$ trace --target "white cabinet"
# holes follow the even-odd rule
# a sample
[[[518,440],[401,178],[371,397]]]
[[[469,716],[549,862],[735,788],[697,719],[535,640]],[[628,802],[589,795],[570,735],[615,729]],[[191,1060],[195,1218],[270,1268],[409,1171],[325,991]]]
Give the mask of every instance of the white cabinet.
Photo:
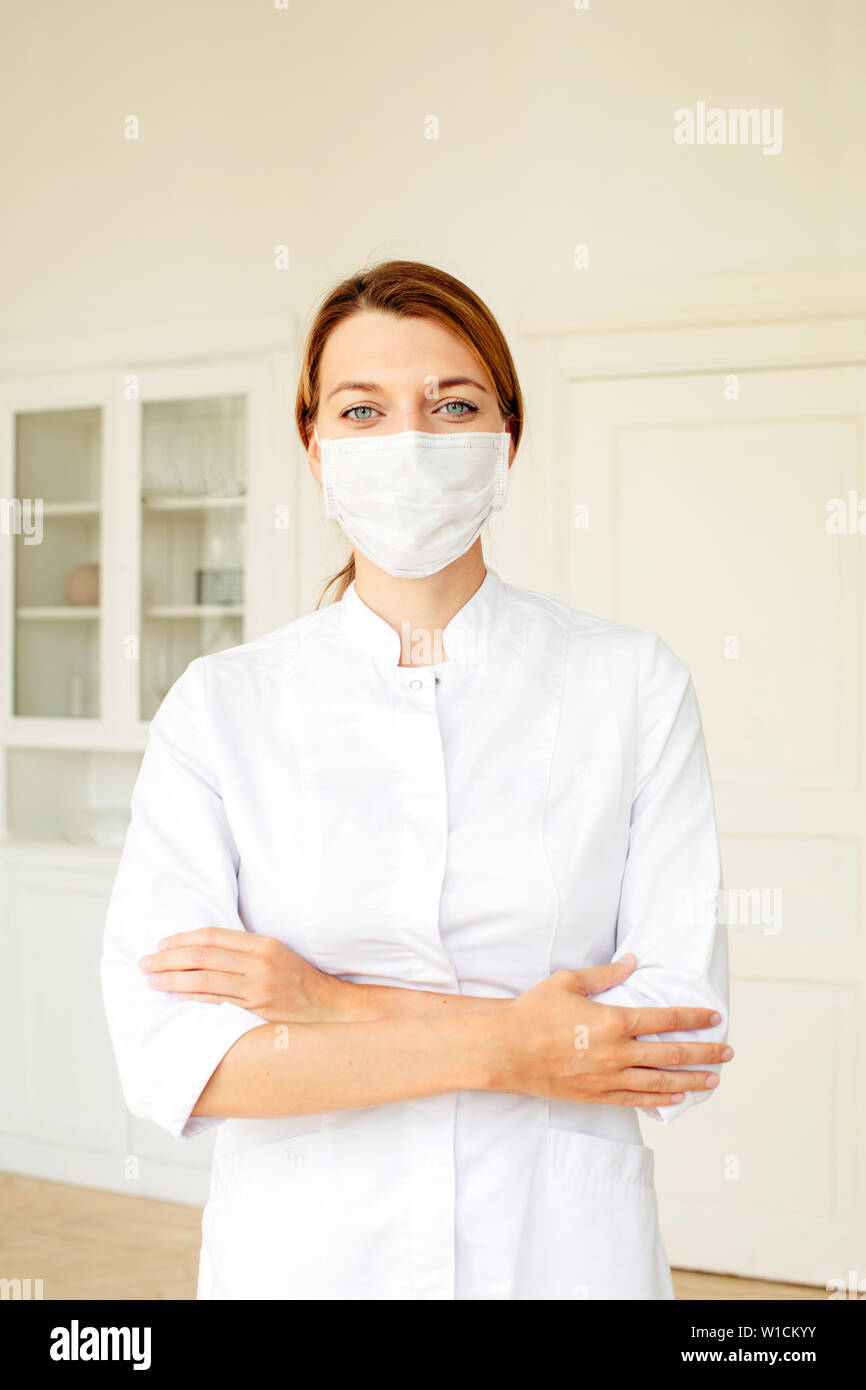
[[[212,1137],[181,1143],[129,1115],[122,1098],[102,1006],[98,971],[105,914],[128,819],[130,797],[151,719],[170,686],[194,658],[252,639],[296,617],[296,466],[288,444],[285,415],[292,374],[289,353],[270,349],[241,359],[51,375],[0,382],[0,596],[0,930],[2,934],[0,1167],[61,1180],[183,1200],[204,1200]]]
[[[123,1101],[102,1006],[99,977],[103,922],[117,865],[117,853],[103,849],[7,841],[0,849],[0,953],[5,967],[0,975],[3,1044],[0,1063],[0,1168],[82,1185],[104,1187],[123,1192],[191,1201],[204,1201],[212,1140],[209,1135],[188,1144],[172,1141],[155,1126],[132,1118]]]

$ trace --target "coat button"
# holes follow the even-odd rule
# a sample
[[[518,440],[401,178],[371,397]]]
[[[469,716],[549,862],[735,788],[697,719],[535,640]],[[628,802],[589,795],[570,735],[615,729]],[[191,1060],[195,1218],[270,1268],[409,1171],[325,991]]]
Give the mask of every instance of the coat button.
[[[422,689],[422,681],[415,679],[409,682],[409,687],[414,690]]]

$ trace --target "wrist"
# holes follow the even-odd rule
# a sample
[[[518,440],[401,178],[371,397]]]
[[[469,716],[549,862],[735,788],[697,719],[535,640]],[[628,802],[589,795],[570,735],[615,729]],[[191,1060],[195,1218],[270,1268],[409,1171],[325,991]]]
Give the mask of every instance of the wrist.
[[[369,988],[337,977],[329,977],[327,997],[323,1004],[322,1021],[331,1022],[357,1023],[375,1021],[383,1016],[376,1009],[369,995]]]
[[[474,1079],[468,1088],[495,1091],[508,1091],[517,1089],[515,1082],[515,1063],[513,999],[492,1001],[497,1007],[470,1011],[464,1018],[473,1035],[475,1045],[472,1058]]]

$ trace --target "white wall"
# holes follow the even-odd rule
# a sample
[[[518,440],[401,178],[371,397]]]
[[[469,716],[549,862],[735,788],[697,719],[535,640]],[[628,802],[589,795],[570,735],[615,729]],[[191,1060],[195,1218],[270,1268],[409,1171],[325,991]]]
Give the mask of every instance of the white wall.
[[[143,331],[155,326],[307,313],[326,286],[371,258],[395,255],[434,261],[471,283],[498,313],[523,367],[520,327],[579,326],[589,312],[647,306],[664,320],[697,303],[723,305],[732,292],[726,276],[742,276],[734,296],[745,305],[785,302],[817,284],[822,307],[844,307],[866,268],[866,196],[864,192],[866,9],[860,0],[731,0],[723,6],[686,0],[594,0],[582,12],[569,0],[438,0],[437,4],[293,0],[281,11],[270,0],[183,4],[86,0],[72,7],[7,4],[8,63],[0,96],[7,137],[2,159],[7,202],[0,267],[0,358],[14,370],[31,343]],[[528,438],[495,559],[518,582],[545,586],[544,482],[548,461],[531,453],[536,384],[530,381]],[[756,148],[683,148],[673,143],[673,111],[698,103],[783,108],[783,150],[776,158]],[[310,602],[325,559],[311,498],[312,545],[303,565],[302,606]],[[289,245],[289,270],[274,269],[273,247]],[[589,248],[589,270],[574,269],[573,247]],[[139,117],[140,139],[124,140],[124,119]],[[439,118],[440,139],[425,139],[425,117]]]
[[[582,13],[568,0],[437,0],[437,4],[294,0],[281,12],[269,0],[174,4],[84,0],[72,7],[6,3],[3,182],[9,204],[0,269],[5,338],[66,335],[195,315],[236,315],[276,309],[315,293],[374,254],[393,253],[434,260],[472,282],[503,314],[527,286],[563,291],[574,284],[571,249],[578,241],[591,247],[589,278],[829,267],[865,261],[866,221],[862,159],[866,121],[862,92],[866,39],[863,0],[730,0],[722,5],[683,0],[596,0]],[[725,106],[783,107],[784,147],[778,158],[754,149],[682,149],[672,143],[673,110],[703,100]],[[291,270],[273,270],[272,246],[290,245]],[[141,121],[140,141],[123,140],[123,118],[133,112]],[[439,116],[440,140],[424,139],[424,117]]]

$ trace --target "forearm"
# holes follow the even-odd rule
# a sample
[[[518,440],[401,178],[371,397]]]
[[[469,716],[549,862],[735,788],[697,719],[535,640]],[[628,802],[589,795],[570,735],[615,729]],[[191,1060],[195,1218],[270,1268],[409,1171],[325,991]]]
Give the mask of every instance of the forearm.
[[[462,1090],[494,1089],[503,1067],[503,1045],[495,1024],[496,1010],[449,1012],[434,1016],[355,1023],[266,1024],[245,1034],[231,1047],[207,1083],[192,1111],[193,1115],[224,1118],[268,1118],[358,1108]]]
[[[348,986],[341,996],[340,1021],[357,1022],[432,1016],[448,1017],[487,1010],[501,1009],[510,1002],[509,998],[454,994],[445,994],[396,986],[382,986],[342,982]]]
[[[160,943],[154,953],[138,961],[153,988],[208,1004],[219,1004],[228,998],[273,1023],[358,1023],[382,1020],[497,1010],[510,1002],[509,998],[438,992],[401,986],[358,983],[322,971],[279,940],[245,932],[215,928],[205,928],[177,934]]]

